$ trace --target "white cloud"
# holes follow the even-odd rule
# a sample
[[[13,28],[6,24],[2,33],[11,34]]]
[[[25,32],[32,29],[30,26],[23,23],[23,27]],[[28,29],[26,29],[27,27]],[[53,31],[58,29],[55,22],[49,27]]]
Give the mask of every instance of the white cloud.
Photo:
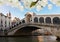
[[[19,8],[22,12],[24,9],[24,7],[23,6],[19,6]]]
[[[60,0],[50,0],[51,2],[57,6],[60,6]]]
[[[48,0],[41,0],[44,2],[48,2]]]
[[[24,6],[21,5],[21,2],[20,4],[18,0],[0,0],[0,5],[5,5],[3,4],[9,5],[13,7],[16,7],[20,9],[20,10],[24,10],[24,8],[25,8],[31,9],[37,7],[35,8],[39,11],[40,10],[47,5],[47,3],[48,5],[48,9],[52,9],[52,4],[49,4],[48,3],[48,2],[48,0],[40,0],[42,1],[39,0],[37,4],[31,8],[30,8],[31,2],[36,2],[38,0],[21,0],[24,4]],[[60,6],[60,0],[50,0],[53,4],[56,4],[56,6]],[[42,7],[41,8],[41,6],[42,6]]]
[[[0,0],[0,6],[4,5],[5,4],[4,0]]]
[[[56,4],[57,0],[49,0],[54,4]]]
[[[37,12],[38,11],[42,10],[42,7],[38,5],[36,8]]]
[[[15,16],[13,14],[11,17],[11,20],[13,20]]]
[[[36,10],[39,11],[43,9],[48,3],[48,1],[46,0],[45,1],[43,0],[42,1],[38,1],[38,3],[36,5]]]
[[[48,4],[48,9],[51,10],[52,8],[52,4]]]
[[[38,0],[33,0],[31,1],[36,2]]]
[[[60,0],[56,3],[56,6],[60,6]]]
[[[22,5],[21,7],[21,3],[17,0],[0,0],[0,6],[5,4],[6,5],[13,7],[17,7],[18,8],[21,10],[25,9],[23,7]]]
[[[30,8],[31,2],[36,2],[38,0],[20,0],[24,3],[24,7],[20,5],[18,0],[0,0],[0,5],[7,4],[5,5],[9,5],[13,7],[18,7],[19,9],[19,6],[21,10],[23,10],[25,6],[25,8]],[[44,6],[45,8],[47,1],[48,0],[43,1],[45,0],[40,1],[42,2],[38,2],[38,5]],[[37,7],[38,7],[38,6],[37,5]],[[33,8],[34,8],[34,7],[33,6]]]
[[[42,6],[42,8],[46,6],[48,3],[48,1],[46,0],[45,1],[43,0],[42,1],[38,1],[38,3],[36,5]]]
[[[29,9],[31,4],[32,0],[24,0],[22,1],[24,4],[24,8],[25,8]]]

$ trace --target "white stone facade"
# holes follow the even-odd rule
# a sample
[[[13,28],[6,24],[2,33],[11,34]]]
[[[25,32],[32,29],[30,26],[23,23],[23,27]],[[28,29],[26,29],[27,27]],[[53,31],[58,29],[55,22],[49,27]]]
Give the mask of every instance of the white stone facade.
[[[4,30],[4,29],[8,28],[12,25],[11,22],[11,13],[9,13],[5,16],[4,14],[0,13],[0,29]]]
[[[38,23],[43,23],[44,22],[44,23],[49,23],[49,21],[50,21],[51,24],[53,24],[53,23],[56,24],[57,23],[57,24],[60,24],[60,15],[59,14],[53,15],[53,14],[52,15],[37,15],[34,13],[33,12],[27,12],[24,19],[25,20],[25,23],[30,23],[31,22],[31,23],[34,23],[34,18],[37,17],[38,20],[35,21],[38,21]],[[43,18],[43,22],[42,21],[40,18],[42,17]],[[48,19],[47,19],[48,18]],[[39,19],[40,19],[40,20]],[[50,20],[49,20],[50,19]]]
[[[19,24],[20,20],[19,18],[15,17],[14,18],[12,21],[12,26],[17,25],[15,24]]]

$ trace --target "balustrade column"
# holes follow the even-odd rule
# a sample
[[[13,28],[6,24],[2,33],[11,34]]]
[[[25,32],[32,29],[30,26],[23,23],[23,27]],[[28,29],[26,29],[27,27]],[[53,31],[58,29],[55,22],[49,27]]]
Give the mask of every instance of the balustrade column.
[[[44,16],[44,23],[46,23],[45,18]]]
[[[53,24],[53,16],[51,19],[51,23]]]

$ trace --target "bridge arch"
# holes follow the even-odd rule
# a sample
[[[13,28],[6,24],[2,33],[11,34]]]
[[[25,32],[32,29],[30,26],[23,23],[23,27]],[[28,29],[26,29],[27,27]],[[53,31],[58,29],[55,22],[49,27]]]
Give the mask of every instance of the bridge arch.
[[[38,17],[35,17],[34,20],[34,22],[38,23]]]
[[[45,22],[47,23],[51,23],[51,18],[50,17],[46,17]]]
[[[44,18],[42,17],[40,17],[39,20],[40,23],[44,23]]]
[[[54,17],[53,20],[53,24],[60,24],[60,18],[58,17]]]
[[[22,27],[22,28],[17,30],[14,34],[15,35],[32,35],[32,31],[39,29],[42,29],[34,26],[24,26],[26,27]]]

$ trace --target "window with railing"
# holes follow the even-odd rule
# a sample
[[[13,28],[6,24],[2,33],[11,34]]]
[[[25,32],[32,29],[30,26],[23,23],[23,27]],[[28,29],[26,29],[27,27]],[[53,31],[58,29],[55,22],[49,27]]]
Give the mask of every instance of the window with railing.
[[[7,24],[5,20],[5,26],[6,28],[6,24]]]
[[[3,28],[3,21],[1,19],[1,25]]]
[[[10,26],[10,20],[9,22],[9,28]]]

